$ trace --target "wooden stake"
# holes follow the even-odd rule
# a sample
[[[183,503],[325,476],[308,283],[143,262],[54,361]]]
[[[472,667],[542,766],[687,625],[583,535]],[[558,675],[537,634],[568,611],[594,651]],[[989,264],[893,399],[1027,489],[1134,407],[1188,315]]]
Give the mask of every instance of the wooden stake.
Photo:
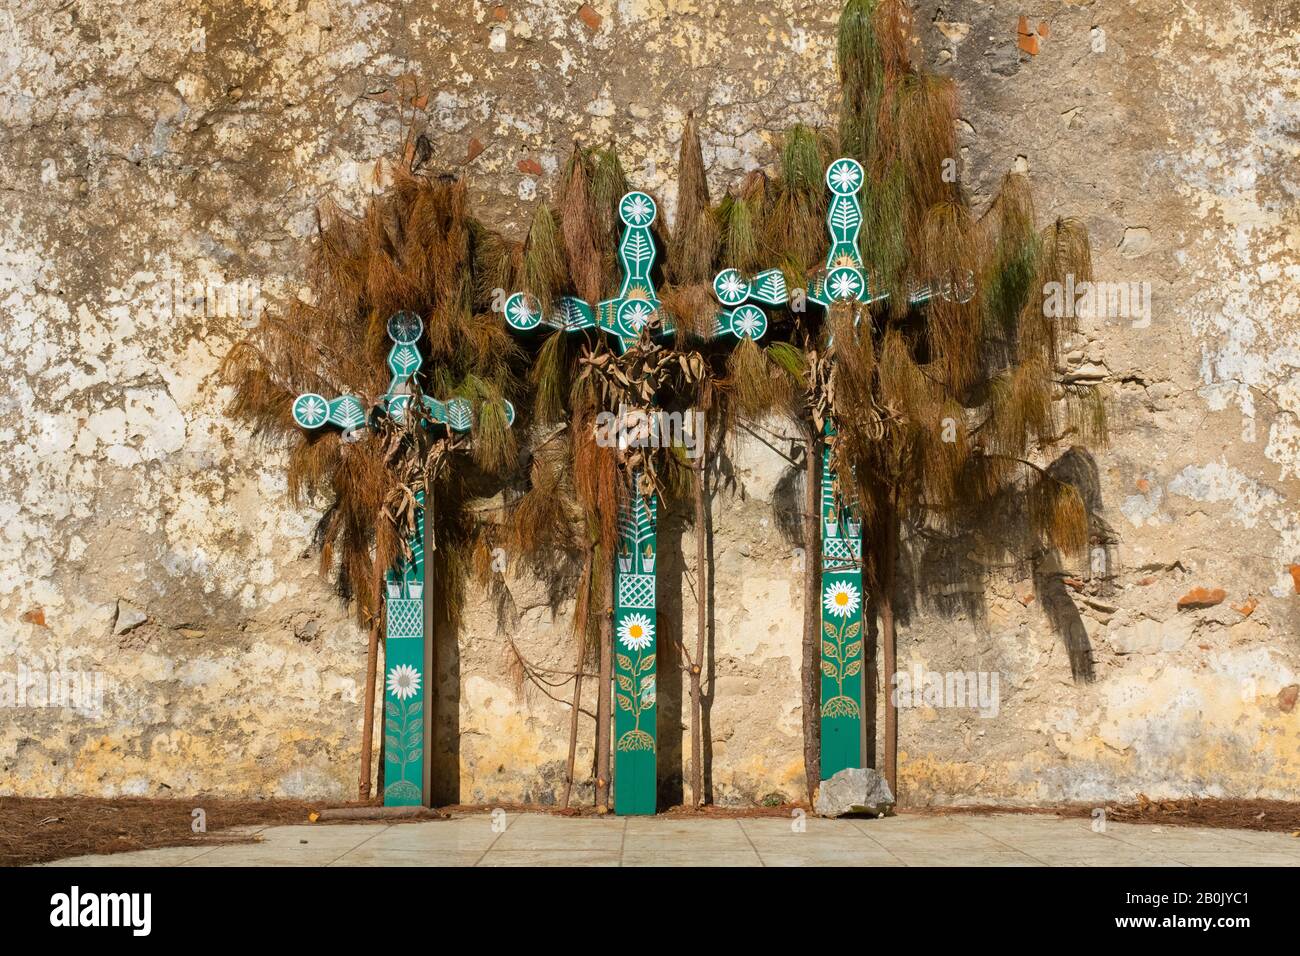
[[[379,635],[379,617],[371,623],[368,638],[366,676],[361,750],[360,773],[358,796],[361,801],[368,801],[371,794],[370,784],[373,754],[373,734]]]
[[[807,793],[810,804],[820,781],[820,774],[821,630],[820,574],[821,566],[821,496],[820,473],[822,438],[810,420],[805,425],[806,454],[805,471],[805,493],[803,522],[804,556],[804,625],[801,679],[804,758]]]
[[[884,755],[884,775],[895,800],[899,799],[897,784],[897,760],[898,718],[896,702],[892,691],[896,669],[896,625],[893,603],[899,529],[899,515],[895,503],[891,501],[888,513],[885,517],[886,527],[885,557],[879,597],[885,702]]]
[[[603,598],[604,607],[601,618],[596,733],[596,784],[595,803],[598,811],[605,812],[610,806],[609,800],[611,777],[611,687],[613,666],[612,647],[612,628],[614,597],[614,573],[612,563],[602,561],[599,570],[603,580]]]
[[[696,650],[690,673],[692,703],[691,708],[692,735],[691,740],[691,785],[693,806],[702,806],[705,801],[703,786],[702,693],[702,677],[708,621],[707,507],[706,493],[708,450],[707,412],[701,411],[699,420],[702,424],[701,435],[697,437],[697,448],[701,452],[697,467],[695,495],[697,621]]]

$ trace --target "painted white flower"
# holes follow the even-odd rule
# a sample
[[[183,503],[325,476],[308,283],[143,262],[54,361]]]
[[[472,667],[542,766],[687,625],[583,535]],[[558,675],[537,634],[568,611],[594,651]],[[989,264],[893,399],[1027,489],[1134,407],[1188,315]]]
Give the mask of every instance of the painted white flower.
[[[846,618],[856,612],[860,603],[860,595],[858,589],[848,582],[836,582],[828,587],[824,592],[823,603],[826,612],[834,617]]]
[[[639,226],[648,224],[653,219],[654,209],[649,197],[642,193],[630,193],[625,199],[622,208],[622,217],[627,224]]]
[[[323,399],[314,394],[307,394],[299,398],[294,409],[295,416],[299,423],[307,427],[316,427],[324,422],[328,414],[328,409]]]
[[[759,310],[749,308],[736,311],[733,320],[733,327],[736,334],[740,337],[756,338],[761,326],[762,314]]]
[[[534,315],[525,296],[511,296],[507,304],[508,316],[511,324],[518,326],[531,326]]]
[[[621,643],[630,650],[643,650],[649,647],[654,637],[654,626],[648,617],[642,614],[631,614],[624,618],[619,625],[618,636]]]
[[[728,270],[719,280],[717,292],[724,302],[738,302],[748,294],[748,287],[739,274],[733,270]]]
[[[387,677],[387,688],[389,693],[400,700],[405,700],[416,695],[420,691],[421,678],[420,673],[415,668],[408,665],[397,665],[390,670]]]
[[[654,312],[648,303],[637,302],[630,305],[625,311],[625,324],[633,331],[639,333]]]
[[[396,343],[410,344],[418,340],[423,330],[423,321],[415,314],[407,310],[393,314],[388,321],[387,328],[390,338]]]
[[[831,289],[833,296],[837,299],[844,299],[856,297],[858,289],[858,285],[855,277],[848,271],[841,271],[831,279]]]
[[[849,161],[840,161],[832,166],[830,173],[830,182],[837,193],[850,193],[857,189],[861,174],[857,164]]]

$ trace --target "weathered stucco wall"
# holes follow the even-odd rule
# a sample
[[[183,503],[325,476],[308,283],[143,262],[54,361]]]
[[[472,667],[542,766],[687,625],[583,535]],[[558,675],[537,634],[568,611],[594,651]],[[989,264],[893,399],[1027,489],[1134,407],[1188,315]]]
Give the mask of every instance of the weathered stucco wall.
[[[402,4],[329,0],[75,2],[63,6],[8,0],[0,19],[0,267],[0,705],[0,793],[348,795],[354,792],[364,640],[317,574],[308,536],[320,508],[290,508],[279,467],[226,418],[216,367],[247,320],[233,305],[249,282],[272,309],[297,292],[315,204],[328,196],[356,208],[412,118],[434,143],[433,163],[469,176],[483,216],[519,236],[532,199],[549,194],[571,141],[617,140],[633,181],[661,193],[671,219],[678,138],[686,109],[699,115],[714,194],[773,158],[777,132],[797,121],[824,123],[833,112],[836,0],[696,3],[686,0]],[[1300,5],[1294,0],[1229,0],[1015,4],[957,1],[916,7],[925,60],[959,79],[963,177],[982,206],[1008,167],[1028,167],[1039,194],[1039,216],[1083,215],[1092,231],[1099,277],[1152,283],[1151,322],[1090,319],[1070,356],[1071,373],[1107,382],[1112,394],[1113,445],[1096,458],[1102,504],[1115,533],[1101,575],[1078,568],[1071,598],[1095,651],[1097,681],[1078,686],[1029,582],[1010,569],[975,569],[953,584],[918,562],[912,611],[900,640],[900,667],[998,674],[998,713],[921,706],[902,713],[901,786],[911,802],[1078,800],[1184,794],[1295,797],[1300,790],[1300,593],[1300,320]],[[795,797],[802,790],[797,679],[800,587],[796,553],[779,531],[790,482],[778,455],[753,442],[736,450],[715,503],[716,683],[710,726],[714,796],[724,803]],[[567,715],[563,706],[512,685],[492,603],[481,599],[442,665],[439,772],[443,799],[553,801],[562,784]],[[511,579],[521,647],[538,663],[569,665],[569,628],[535,581]],[[693,635],[690,530],[671,517],[662,535],[665,568],[661,644]],[[56,671],[82,677],[91,707],[50,706],[23,682]],[[661,695],[666,796],[681,752],[672,693]],[[1018,15],[1047,23],[1036,57],[1016,51]],[[1227,592],[1216,606],[1179,611],[1178,600],[1195,586]]]

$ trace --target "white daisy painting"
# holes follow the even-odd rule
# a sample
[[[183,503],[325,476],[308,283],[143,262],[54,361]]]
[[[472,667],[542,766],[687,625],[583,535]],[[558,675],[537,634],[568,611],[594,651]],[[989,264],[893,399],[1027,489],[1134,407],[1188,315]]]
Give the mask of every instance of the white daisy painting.
[[[419,692],[421,684],[421,676],[418,670],[409,665],[397,665],[388,672],[387,681],[387,691],[395,698],[404,701],[414,696]]]
[[[841,618],[847,618],[856,612],[860,604],[860,594],[857,588],[849,582],[840,581],[832,584],[826,588],[823,598],[823,605],[827,614]]]
[[[654,626],[649,617],[643,614],[628,614],[620,623],[618,629],[618,640],[629,650],[640,651],[649,647],[654,637]]]

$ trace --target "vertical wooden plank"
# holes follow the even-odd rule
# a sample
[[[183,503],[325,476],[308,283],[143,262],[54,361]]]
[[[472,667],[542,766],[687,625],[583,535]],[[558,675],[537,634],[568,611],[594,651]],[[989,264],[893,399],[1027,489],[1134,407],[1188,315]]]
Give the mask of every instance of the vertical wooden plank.
[[[654,814],[656,807],[657,694],[656,543],[657,502],[654,495],[635,494],[620,516],[620,550],[617,558],[614,633],[615,668],[614,748],[615,762],[615,812],[621,815]]]
[[[841,506],[835,491],[830,447],[823,441],[823,464],[821,484],[822,520],[821,662],[822,676],[821,711],[821,777],[826,780],[842,769],[862,766],[861,737],[862,688],[860,673],[864,663],[863,598],[861,563],[861,522],[856,510]],[[828,423],[827,435],[834,434]]]
[[[862,540],[861,516],[857,509],[844,506],[837,492],[829,440],[835,433],[833,422],[827,422],[824,431],[821,494],[822,545],[821,636],[822,701],[821,726],[821,778],[827,780],[842,769],[862,767],[862,670],[865,662],[863,610],[865,602],[861,574]],[[809,298],[829,310],[836,300],[870,302],[867,277],[860,254],[859,239],[863,218],[858,194],[864,179],[861,164],[844,156],[829,164],[825,180],[832,195],[828,205],[827,226],[831,242],[824,276],[819,277],[809,289]]]
[[[385,767],[384,806],[417,806],[425,802],[425,711],[426,689],[424,573],[424,496],[422,490],[417,493],[417,527],[410,540],[412,557],[386,574],[387,589],[384,699]]]

